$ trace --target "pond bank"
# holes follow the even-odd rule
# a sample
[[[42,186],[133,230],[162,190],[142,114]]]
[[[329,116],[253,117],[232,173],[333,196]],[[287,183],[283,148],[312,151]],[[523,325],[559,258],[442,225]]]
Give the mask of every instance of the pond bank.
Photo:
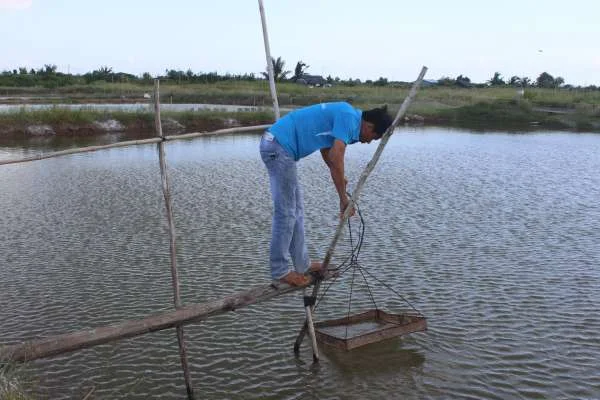
[[[49,109],[0,113],[0,138],[16,138],[60,136],[69,137],[88,137],[115,133],[145,137],[155,136],[154,113],[144,110],[132,112],[124,111],[97,111],[89,109],[74,110],[59,108]],[[225,128],[260,125],[272,123],[273,119],[272,113],[265,111],[239,112],[207,111],[161,112],[163,132],[168,135],[192,132],[201,132],[212,131]]]
[[[494,130],[529,131],[541,129],[558,130],[572,130],[584,132],[600,132],[600,110],[561,109],[532,107],[527,101],[507,100],[492,101],[457,107],[440,107],[419,110],[419,114],[408,114],[404,122],[410,125],[452,126],[477,130]],[[83,137],[115,133],[135,134],[141,137],[154,135],[154,117],[152,112],[146,109],[140,109],[135,111],[95,110],[90,108],[72,109],[55,107],[44,109],[20,109],[15,112],[0,113],[0,138],[50,136]],[[273,113],[265,110],[238,111],[188,110],[186,111],[162,111],[163,131],[167,134],[210,131],[227,128],[268,124],[274,120]]]

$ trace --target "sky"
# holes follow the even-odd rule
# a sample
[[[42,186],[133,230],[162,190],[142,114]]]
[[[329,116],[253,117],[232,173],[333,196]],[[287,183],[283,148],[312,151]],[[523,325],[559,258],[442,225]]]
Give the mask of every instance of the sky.
[[[286,61],[286,69],[293,70],[299,59],[309,65],[308,73],[328,76],[366,80],[384,77],[390,80],[413,81],[423,65],[428,67],[427,79],[465,75],[475,82],[486,82],[498,71],[506,80],[515,75],[535,80],[542,72],[563,77],[566,83],[576,85],[600,85],[600,0],[506,0],[500,1],[478,0],[373,0],[369,1],[343,0],[264,0],[271,54]],[[46,64],[57,65],[59,71],[80,74],[107,66],[118,72],[162,74],[167,69],[239,74],[265,71],[266,62],[258,0],[102,0],[0,0],[0,71],[23,67],[39,69]]]

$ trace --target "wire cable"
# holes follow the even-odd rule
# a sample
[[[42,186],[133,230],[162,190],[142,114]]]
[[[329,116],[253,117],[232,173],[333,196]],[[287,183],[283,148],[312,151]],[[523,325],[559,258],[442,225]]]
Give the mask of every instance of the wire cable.
[[[358,270],[366,286],[369,297],[376,310],[379,310],[368,278],[375,280],[380,285],[391,291],[408,305],[413,311],[422,317],[422,313],[411,304],[408,300],[392,287],[361,266],[358,260],[364,241],[366,226],[362,212],[356,201],[353,205],[359,217],[358,231],[355,244],[352,224],[350,219],[348,219],[349,242],[350,246],[350,253],[337,268],[329,270],[338,272],[336,275],[326,286],[317,300],[314,307],[316,309],[326,295],[333,284],[345,273],[352,268],[353,272],[349,292],[347,317],[349,320],[350,316],[356,273]],[[346,326],[346,339],[348,332],[348,326]],[[349,192],[347,196],[351,197]]]

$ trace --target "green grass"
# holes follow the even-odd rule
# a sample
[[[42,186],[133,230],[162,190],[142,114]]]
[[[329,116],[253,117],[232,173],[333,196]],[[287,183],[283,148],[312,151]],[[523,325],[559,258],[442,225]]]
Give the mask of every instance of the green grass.
[[[544,127],[589,130],[600,129],[600,91],[526,88],[524,97],[518,96],[516,89],[509,87],[463,88],[434,86],[421,88],[408,113],[424,116],[427,123],[447,124],[469,126],[524,127],[535,121]],[[398,87],[363,85],[335,85],[331,87],[310,87],[288,82],[277,84],[279,102],[282,107],[294,107],[328,101],[348,101],[360,108],[365,109],[387,103],[393,112],[399,108],[409,90],[408,85]],[[272,106],[269,89],[267,81],[224,81],[210,84],[177,84],[170,82],[161,83],[161,103],[203,103]],[[151,129],[153,125],[153,115],[148,111],[128,112],[102,112],[85,109],[74,111],[56,108],[42,111],[19,111],[15,113],[0,114],[0,132],[5,126],[41,124],[57,125],[64,124],[80,125],[108,119],[116,119],[126,126],[134,128]],[[92,84],[57,88],[52,90],[41,88],[26,88],[25,95],[40,96],[39,101],[46,102],[41,96],[63,96],[55,102],[134,101],[149,102],[143,99],[144,93],[152,93],[154,87],[150,84],[97,82]],[[172,118],[193,129],[222,127],[224,121],[234,119],[245,125],[268,123],[273,120],[272,114],[263,112],[231,113],[204,111],[169,113],[163,112],[163,117]],[[570,114],[550,115],[538,111],[541,106],[576,111]]]
[[[14,136],[24,135],[28,127],[35,125],[49,125],[58,134],[64,134],[72,136],[85,136],[95,133],[104,132],[92,125],[97,121],[117,120],[124,126],[126,131],[146,136],[154,135],[155,116],[152,111],[140,110],[132,112],[120,111],[100,111],[87,108],[79,110],[72,110],[56,107],[50,109],[29,111],[22,109],[12,112],[0,113],[0,135]],[[273,123],[274,114],[269,111],[235,112],[218,112],[206,110],[199,111],[162,112],[163,130],[167,119],[172,119],[184,125],[187,132],[200,131],[210,131],[232,126],[249,126]],[[175,132],[164,131],[168,134]]]
[[[31,400],[31,397],[25,393],[23,381],[19,373],[19,369],[17,367],[10,365],[0,365],[0,399],[5,400]]]
[[[224,122],[230,119],[234,119],[244,126],[258,125],[272,122],[274,119],[274,113],[266,111],[248,112],[218,112],[203,110],[199,111],[169,112],[161,112],[161,118],[172,118],[185,125],[191,124],[197,121],[203,121],[212,122],[220,125]]]
[[[483,101],[475,104],[471,104],[460,107],[447,109],[438,111],[435,116],[438,120],[445,121],[458,125],[462,124],[469,125],[477,124],[484,121],[491,125],[507,124],[512,126],[527,125],[532,121],[532,117],[539,121],[539,116],[532,112],[531,107],[528,103],[511,100],[499,100],[492,102],[487,102]]]
[[[385,103],[393,105],[400,105],[409,90],[407,85],[401,87],[365,85],[352,86],[346,85],[335,85],[331,87],[310,87],[289,82],[277,83],[278,98],[281,105],[302,105],[335,100],[352,101],[355,105],[371,106]],[[268,81],[235,81],[231,80],[208,84],[178,84],[171,82],[161,83],[161,101],[179,103],[209,103],[255,105],[271,105]],[[51,89],[41,87],[27,88],[0,88],[0,94],[32,96],[61,96],[67,98],[59,101],[101,100],[114,99],[141,100],[145,93],[153,93],[153,85],[140,83],[110,83],[98,81],[88,85],[76,85]],[[517,89],[509,87],[466,88],[435,86],[421,88],[418,97],[423,103],[440,104],[447,107],[456,107],[488,101],[515,99]],[[543,106],[572,108],[583,105],[591,106],[600,104],[600,91],[587,91],[583,89],[551,89],[525,88],[525,98],[535,106]]]
[[[18,124],[46,124],[69,123],[77,124],[90,123],[97,119],[98,113],[90,109],[72,110],[56,107],[42,110],[28,110],[22,108],[15,112],[0,113],[0,122],[10,122]]]

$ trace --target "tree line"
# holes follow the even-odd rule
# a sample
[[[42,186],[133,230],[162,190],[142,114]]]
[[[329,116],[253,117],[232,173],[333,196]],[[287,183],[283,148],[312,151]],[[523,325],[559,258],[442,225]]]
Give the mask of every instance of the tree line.
[[[566,85],[563,77],[554,77],[547,72],[542,72],[534,81],[527,77],[512,76],[508,81],[503,78],[500,72],[496,72],[489,80],[482,84],[474,84],[468,77],[461,75],[454,79],[453,78],[443,77],[438,81],[439,84],[445,86],[451,86],[470,87],[475,86],[479,87],[486,86],[505,86],[520,87],[524,88],[528,87],[551,88],[574,88],[574,85]],[[591,89],[599,89],[595,86],[590,86]]]
[[[189,69],[185,71],[181,70],[166,69],[164,73],[154,77],[148,72],[138,75],[122,72],[113,71],[112,67],[104,66],[84,74],[74,74],[59,72],[56,65],[46,64],[41,69],[29,69],[22,67],[12,70],[6,70],[0,73],[0,86],[9,87],[29,87],[40,86],[48,88],[91,84],[95,82],[132,83],[150,83],[155,79],[168,80],[177,84],[198,83],[214,83],[222,81],[256,81],[268,78],[268,68],[259,74],[252,73],[236,74],[220,74],[216,72],[202,72],[196,73]],[[505,86],[518,87],[561,88],[572,89],[573,85],[565,84],[564,78],[553,76],[547,72],[543,72],[534,81],[528,77],[513,76],[509,79],[504,79],[500,72],[495,72],[491,78],[484,83],[474,83],[466,76],[460,74],[457,78],[443,77],[436,81],[428,81],[428,85],[437,85],[451,87],[500,87]],[[292,75],[292,71],[285,68],[285,61],[280,57],[272,58],[273,71],[275,80],[281,82],[287,81],[295,82],[306,76],[309,65],[301,60],[297,62]],[[336,84],[350,86],[362,85],[383,86],[405,86],[407,82],[390,81],[382,76],[378,80],[342,79],[330,75],[322,78],[329,84]],[[598,86],[592,85],[583,89],[600,90]]]

